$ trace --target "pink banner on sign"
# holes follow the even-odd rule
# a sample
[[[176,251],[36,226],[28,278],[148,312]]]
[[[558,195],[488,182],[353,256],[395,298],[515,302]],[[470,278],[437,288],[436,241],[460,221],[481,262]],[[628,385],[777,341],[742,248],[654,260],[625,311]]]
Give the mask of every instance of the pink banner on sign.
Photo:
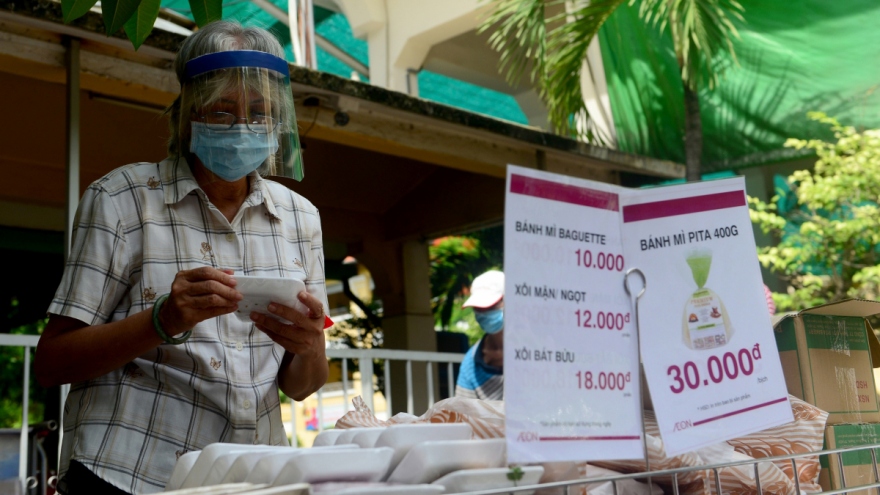
[[[510,191],[514,193],[600,209],[617,211],[619,207],[618,194],[593,189],[512,174]]]
[[[641,436],[554,436],[550,437],[540,437],[539,441],[622,441],[641,440]]]
[[[693,422],[693,426],[699,426],[699,425],[740,414],[779,403],[788,401],[788,397],[784,397],[776,400],[767,402],[721,415],[713,417],[698,421]]]
[[[741,190],[721,193],[638,204],[623,206],[623,219],[624,223],[668,217],[701,212],[744,206],[746,202],[745,195]]]

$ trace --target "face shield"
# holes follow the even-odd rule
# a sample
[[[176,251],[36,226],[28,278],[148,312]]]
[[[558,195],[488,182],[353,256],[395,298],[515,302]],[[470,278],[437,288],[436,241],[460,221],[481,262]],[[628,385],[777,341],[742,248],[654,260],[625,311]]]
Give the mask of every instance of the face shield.
[[[263,176],[273,175],[302,180],[303,167],[287,61],[264,52],[242,50],[212,53],[195,58],[186,63],[186,78],[181,90],[181,105],[178,142],[220,179],[232,182],[241,179],[255,170]]]

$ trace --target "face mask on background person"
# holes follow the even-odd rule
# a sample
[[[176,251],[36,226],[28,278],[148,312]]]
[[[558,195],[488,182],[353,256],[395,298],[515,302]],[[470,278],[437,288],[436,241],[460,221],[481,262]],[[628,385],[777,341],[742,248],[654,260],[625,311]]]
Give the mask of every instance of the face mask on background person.
[[[503,329],[504,322],[503,317],[503,308],[495,309],[483,311],[474,310],[475,319],[483,330],[488,334],[493,334],[497,333]]]
[[[200,122],[192,122],[192,133],[190,151],[198,157],[206,168],[225,181],[234,182],[254,171],[273,154],[278,150],[279,145],[276,133],[256,133],[249,129],[247,125],[241,124],[235,125],[228,129],[222,130],[211,129],[208,125]]]

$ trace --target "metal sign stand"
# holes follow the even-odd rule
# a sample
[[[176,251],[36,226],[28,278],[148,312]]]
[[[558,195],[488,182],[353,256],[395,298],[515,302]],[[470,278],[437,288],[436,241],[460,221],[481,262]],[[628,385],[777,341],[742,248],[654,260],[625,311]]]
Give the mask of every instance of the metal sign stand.
[[[641,378],[645,376],[641,351],[641,332],[639,324],[639,301],[645,292],[647,287],[645,274],[638,268],[630,268],[625,272],[624,281],[624,287],[627,293],[634,301],[634,320],[636,329],[637,349],[639,361],[639,370],[640,374],[639,379],[640,386],[639,397],[639,412],[642,425],[642,434],[645,465],[645,472],[651,472],[650,464],[649,453],[647,442],[647,434],[644,413],[644,395],[647,390],[646,382]],[[629,279],[631,274],[636,274],[641,278],[642,284],[641,290],[635,295],[631,289]],[[650,475],[647,478],[648,489],[651,490],[652,481]]]

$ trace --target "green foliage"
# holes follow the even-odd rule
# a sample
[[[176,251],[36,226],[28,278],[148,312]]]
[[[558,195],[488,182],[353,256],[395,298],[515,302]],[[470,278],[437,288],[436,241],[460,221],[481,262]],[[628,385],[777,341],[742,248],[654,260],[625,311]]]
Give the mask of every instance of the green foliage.
[[[366,304],[368,310],[379,320],[375,323],[368,317],[363,318],[356,316],[336,323],[327,330],[326,334],[329,345],[360,349],[381,348],[384,343],[384,332],[380,325],[383,314],[381,306],[377,301],[371,301]],[[377,381],[375,390],[384,394],[385,390],[384,370],[385,360],[381,359],[373,359],[374,374]],[[348,359],[347,369],[353,371],[359,369],[359,359]]]
[[[24,348],[18,347],[0,347],[0,428],[20,428],[22,423],[22,412],[24,369]],[[34,352],[31,348],[28,423],[35,423],[43,420],[44,405],[46,397],[46,390],[39,386],[34,379],[33,365],[34,361]],[[32,335],[41,334],[47,320],[40,321],[13,329],[10,334],[27,334]],[[13,312],[18,302],[13,300]]]
[[[106,35],[110,36],[124,27],[127,36],[135,48],[139,48],[149,35],[158,16],[160,8],[160,0],[103,0],[101,6]],[[222,0],[189,0],[192,13],[196,23],[199,27],[203,27],[209,23],[222,18]],[[61,0],[64,23],[69,23],[83,16],[95,5],[97,0]]]
[[[779,310],[795,310],[852,297],[880,299],[880,269],[878,255],[880,240],[880,210],[876,201],[880,193],[880,130],[859,131],[821,113],[810,113],[809,118],[831,127],[837,142],[791,139],[786,142],[787,147],[813,150],[818,158],[813,171],[805,170],[796,171],[788,179],[794,198],[776,195],[769,204],[749,197],[751,218],[764,232],[776,235],[780,240],[778,245],[759,249],[759,260],[763,265],[781,276],[788,284],[787,292],[773,295]],[[780,211],[778,204],[795,198],[794,206],[789,212]]]
[[[586,59],[588,47],[603,24],[623,0],[597,0],[583,3],[572,12],[565,14],[567,22],[552,30],[548,42],[548,56],[541,93],[548,105],[549,118],[558,132],[568,135],[582,134],[587,131],[577,126],[578,122],[586,120],[589,116],[581,91],[580,71]],[[600,136],[585,135],[593,141],[602,142]]]
[[[134,14],[124,25],[125,32],[135,48],[137,50],[146,39],[150,33],[154,23],[158,15],[161,3],[161,0],[142,0]]]
[[[195,21],[200,28],[209,23],[222,18],[222,1],[214,0],[189,0],[193,16]]]
[[[581,92],[579,75],[590,42],[606,19],[623,0],[597,0],[590,2],[583,2],[572,12],[565,12],[565,0],[496,0],[491,13],[480,28],[480,32],[492,30],[489,42],[490,46],[500,53],[499,69],[511,85],[517,85],[527,71],[530,82],[536,85],[540,95],[547,105],[551,124],[556,132],[565,135],[577,135],[576,121],[578,116],[587,117],[587,112]]]
[[[505,76],[513,87],[519,83],[523,74],[529,72],[530,82],[535,83],[543,77],[547,47],[547,33],[545,13],[545,0],[501,0],[496,2],[493,12],[481,27],[480,32],[495,28],[489,39],[489,45],[501,54],[499,62],[499,69]]]
[[[477,232],[467,236],[451,236],[438,239],[429,247],[430,263],[430,276],[432,295],[432,308],[437,326],[444,329],[456,330],[449,327],[453,317],[454,310],[459,309],[462,302],[461,297],[469,288],[473,278],[492,268],[500,268],[503,260],[503,228],[497,227]]]
[[[704,85],[714,89],[719,75],[712,64],[718,51],[726,51],[736,60],[735,52],[732,40],[740,37],[732,19],[743,21],[742,13],[745,9],[735,0],[642,0],[639,13],[648,25],[659,26],[661,30],[670,29],[677,59],[681,72],[682,81],[695,91]]]
[[[107,33],[110,34],[117,32],[139,9],[139,4],[142,0],[102,0],[101,10]],[[155,14],[158,15],[158,9]]]
[[[332,327],[327,330],[327,338],[337,345],[350,348],[382,348],[384,341],[384,333],[381,327],[371,322],[370,318],[365,317],[354,316],[346,320],[335,323]],[[366,304],[367,309],[379,319],[378,323],[381,323],[382,311],[381,305],[375,301],[371,301]]]
[[[493,0],[493,10],[481,26],[481,31],[492,30],[489,45],[501,54],[499,68],[511,84],[517,84],[526,71],[547,105],[551,124],[557,133],[570,136],[579,135],[593,142],[602,142],[601,136],[592,135],[586,127],[577,123],[589,117],[581,92],[580,73],[585,64],[588,47],[604,23],[625,0],[595,0],[573,3],[566,0]],[[663,30],[670,29],[683,82],[693,89],[704,84],[711,88],[717,83],[719,66],[714,63],[718,51],[727,51],[735,58],[732,39],[739,37],[733,19],[742,21],[743,7],[735,0],[642,0],[639,8],[640,16],[646,24]]]
[[[524,473],[521,467],[517,465],[514,465],[509,468],[507,475],[507,479],[513,482],[515,487],[517,486],[519,481],[523,478]]]
[[[476,321],[472,308],[462,308],[461,306],[464,302],[465,298],[462,296],[457,296],[452,306],[452,310],[448,324],[448,330],[463,333],[467,335],[470,346],[476,344],[484,334],[484,332]],[[439,323],[437,318],[435,314],[435,323]]]
[[[68,0],[66,1],[62,1],[62,9],[63,19],[66,24],[86,14],[97,2],[97,0]]]

